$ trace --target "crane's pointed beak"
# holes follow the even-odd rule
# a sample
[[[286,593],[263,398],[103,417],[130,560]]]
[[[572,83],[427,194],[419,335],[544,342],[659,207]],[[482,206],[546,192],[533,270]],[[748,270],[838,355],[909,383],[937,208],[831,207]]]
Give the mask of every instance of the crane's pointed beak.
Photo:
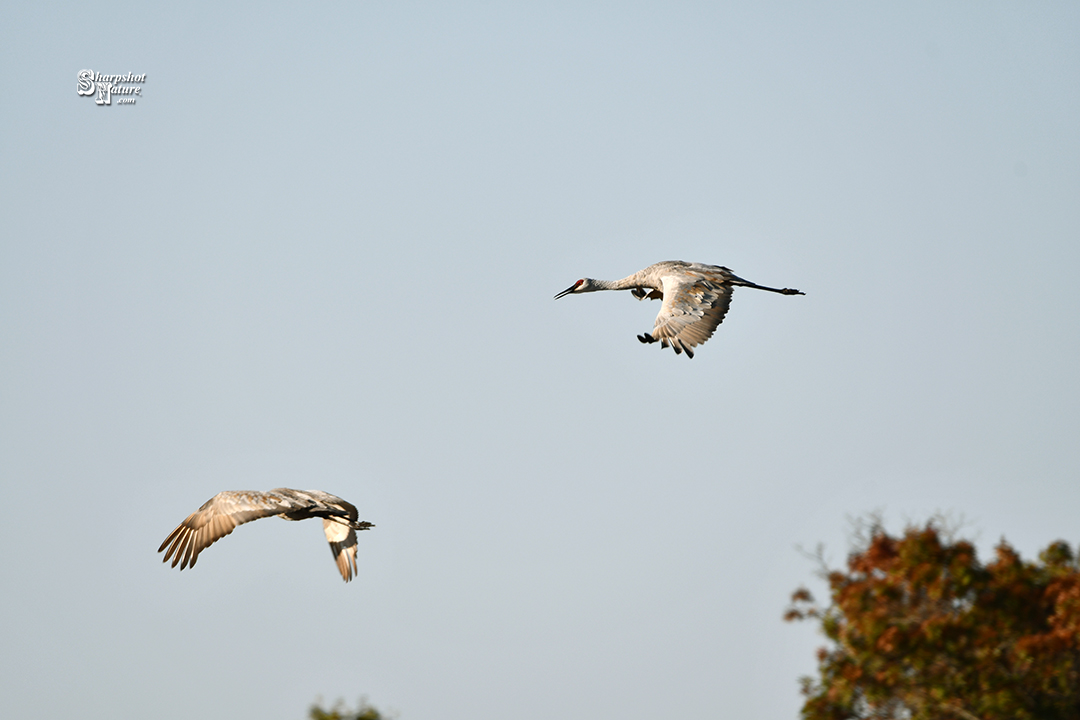
[[[558,299],[566,295],[571,293],[578,285],[576,282],[575,284],[563,291],[554,296],[554,299]]]

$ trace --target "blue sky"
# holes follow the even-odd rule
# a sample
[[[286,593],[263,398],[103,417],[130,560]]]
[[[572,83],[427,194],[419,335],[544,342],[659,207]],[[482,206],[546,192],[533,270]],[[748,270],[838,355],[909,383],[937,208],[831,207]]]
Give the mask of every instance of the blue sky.
[[[0,213],[0,477],[15,506],[1,526],[0,690],[11,715],[301,718],[313,700],[368,699],[403,718],[796,717],[798,676],[812,672],[819,635],[779,619],[791,590],[813,581],[814,566],[795,549],[824,542],[834,563],[844,559],[849,518],[879,509],[894,530],[940,511],[960,519],[985,553],[1004,535],[1028,558],[1057,538],[1079,543],[1080,303],[1073,281],[1080,254],[1080,9],[1063,4],[917,3],[890,8],[863,4],[407,3],[91,5],[44,3],[0,9]],[[244,525],[182,574],[161,564],[154,550],[179,521],[220,489],[318,488],[350,499],[377,528],[360,536],[359,579],[343,585],[316,523]],[[805,298],[738,289],[726,321],[692,361],[637,341],[659,307],[615,292],[551,300],[580,276],[617,279],[666,258],[721,264],[757,284],[804,289]],[[136,105],[100,107],[75,91],[79,70],[147,74]]]

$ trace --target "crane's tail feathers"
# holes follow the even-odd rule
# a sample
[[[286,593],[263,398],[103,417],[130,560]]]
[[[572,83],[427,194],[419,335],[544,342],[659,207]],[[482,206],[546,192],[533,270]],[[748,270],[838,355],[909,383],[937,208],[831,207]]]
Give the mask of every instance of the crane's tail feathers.
[[[670,345],[677,355],[685,352],[688,358],[691,359],[694,357],[694,352],[691,346],[684,343],[677,338],[670,338]],[[669,343],[668,339],[667,340],[662,341],[662,347],[667,347]]]
[[[670,347],[678,354],[686,353],[688,358],[692,359],[694,356],[693,348],[688,345],[683,344],[678,338],[657,338],[648,333],[636,336],[641,343],[648,344],[654,343],[660,341],[662,348]]]

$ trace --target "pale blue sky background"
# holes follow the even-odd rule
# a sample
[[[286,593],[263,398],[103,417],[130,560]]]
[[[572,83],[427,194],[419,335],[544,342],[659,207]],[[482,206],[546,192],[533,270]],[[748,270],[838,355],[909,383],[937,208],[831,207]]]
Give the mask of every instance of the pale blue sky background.
[[[8,505],[0,529],[0,694],[7,716],[302,719],[310,702],[363,695],[404,719],[795,718],[798,676],[814,670],[815,630],[780,621],[789,594],[815,570],[794,548],[825,541],[836,563],[845,557],[846,517],[880,508],[894,528],[942,510],[964,518],[985,552],[1003,535],[1029,557],[1054,539],[1080,542],[1080,42],[1080,6],[1064,3],[747,4],[663,3],[332,3],[321,6],[8,2],[0,11],[0,472]],[[377,528],[361,537],[359,580],[341,583],[316,523],[245,525],[182,573],[162,565],[155,549],[174,526],[218,490],[318,488],[349,498]],[[805,289],[805,298],[738,290],[726,322],[693,361],[636,342],[659,308],[616,293],[551,300],[581,275],[615,280],[665,258],[723,264],[756,283]],[[103,108],[76,94],[78,70],[148,75],[136,106]]]

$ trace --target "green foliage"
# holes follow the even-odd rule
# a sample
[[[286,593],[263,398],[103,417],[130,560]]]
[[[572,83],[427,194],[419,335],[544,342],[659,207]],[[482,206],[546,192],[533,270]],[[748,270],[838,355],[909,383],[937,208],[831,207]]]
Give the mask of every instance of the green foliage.
[[[932,521],[924,527],[909,527],[900,538],[891,536],[875,523],[866,541],[849,556],[846,571],[828,571],[831,605],[820,609],[804,587],[794,593],[785,620],[817,620],[832,646],[818,650],[819,678],[802,678],[805,703],[801,713],[806,720],[846,720],[857,718],[932,720],[959,718],[965,720],[1080,720],[1080,563],[1066,542],[1056,542],[1043,551],[1038,562],[1024,562],[1004,540],[997,546],[995,560],[983,566],[970,542],[951,540]]]
[[[368,704],[365,698],[361,698],[356,711],[350,711],[340,699],[330,710],[323,709],[319,704],[312,705],[309,711],[309,720],[388,720],[388,717],[379,712],[376,708]]]

